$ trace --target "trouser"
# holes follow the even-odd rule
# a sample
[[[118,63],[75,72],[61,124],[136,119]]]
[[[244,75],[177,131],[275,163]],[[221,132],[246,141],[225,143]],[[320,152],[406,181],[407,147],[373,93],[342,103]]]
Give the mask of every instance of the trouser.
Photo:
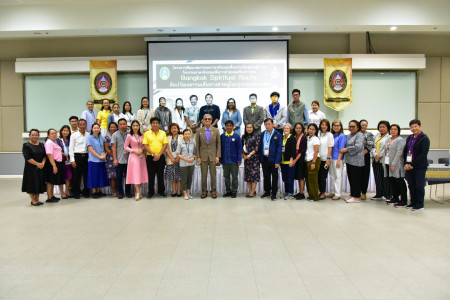
[[[164,156],[161,156],[159,160],[154,162],[153,157],[154,156],[148,155],[147,156],[146,160],[148,177],[149,182],[148,187],[148,195],[154,195],[155,191],[155,175],[156,175],[158,183],[158,193],[161,195],[165,194],[164,178],[164,174],[165,162]]]
[[[319,192],[321,193],[325,193],[326,189],[326,182],[328,174],[328,169],[329,168],[325,169],[326,161],[321,161],[320,166],[320,168],[318,172],[318,182]]]
[[[388,178],[384,176],[384,171],[382,163],[373,161],[373,168],[376,186],[376,196],[380,197],[383,196],[388,199],[390,198],[390,193],[391,195],[390,188]]]
[[[406,171],[405,177],[408,183],[408,187],[410,192],[411,202],[410,204],[417,208],[424,208],[425,185],[426,181],[425,180],[426,168],[421,168],[419,169],[414,169]]]
[[[364,160],[365,164],[363,170],[362,180],[361,185],[361,192],[362,194],[366,194],[367,192],[370,175],[370,152],[364,155]]]
[[[347,165],[346,164],[347,168],[348,181],[349,179],[351,193],[350,194],[352,197],[359,198],[361,197],[361,193],[362,175],[364,167],[355,166],[348,164]]]
[[[314,170],[311,170],[312,162],[313,161],[307,161],[306,164],[306,184],[308,193],[308,197],[316,201],[319,200],[319,196],[318,189],[319,191],[318,177],[319,169],[321,162],[320,158],[318,157],[317,157]]]
[[[80,188],[81,178],[83,178],[83,195],[85,196],[89,196],[90,192],[87,186],[88,159],[88,154],[86,153],[75,153],[74,156],[75,161],[76,165],[76,168],[73,168],[72,178],[73,182],[72,191],[74,196],[80,196]]]
[[[276,195],[278,191],[278,168],[275,168],[275,163],[270,162],[268,158],[265,155],[262,164],[263,173],[264,181],[264,189],[265,193],[269,193],[273,195],[271,196],[276,196]]]
[[[285,193],[288,194],[292,194],[294,193],[294,189],[295,169],[295,165],[292,167],[289,166],[289,164],[281,164],[281,169],[282,179],[285,184]]]
[[[192,179],[195,167],[193,164],[192,166],[180,167],[181,176],[182,180],[182,189],[183,191],[190,190],[191,188],[192,183]]]
[[[215,160],[210,160],[209,158],[206,160],[201,160],[201,166],[202,187],[202,193],[205,194],[208,192],[207,185],[207,181],[208,169],[209,167],[210,179],[210,185],[211,193],[216,193],[216,164]]]
[[[343,165],[344,164],[341,159],[340,163],[340,167],[338,168],[337,169],[336,164],[337,160],[331,160],[330,170],[330,174],[333,178],[333,182],[331,188],[331,193],[339,197],[341,196],[342,182],[341,184],[342,179],[342,175]]]
[[[116,178],[117,182],[116,183],[117,191],[119,195],[123,195],[124,194],[123,187],[123,180],[126,179],[127,173],[127,164],[118,164],[117,169],[117,173]],[[131,184],[125,184],[125,194],[127,195],[131,194]]]
[[[401,201],[399,202],[407,204],[407,193],[406,184],[404,178],[401,178],[389,177],[389,180],[391,187],[392,192],[393,200],[399,200],[399,197],[401,197]]]
[[[223,164],[223,174],[225,181],[225,186],[227,194],[228,192],[237,193],[238,189],[238,176],[239,166],[236,164]],[[231,181],[230,178],[230,174],[231,176]]]

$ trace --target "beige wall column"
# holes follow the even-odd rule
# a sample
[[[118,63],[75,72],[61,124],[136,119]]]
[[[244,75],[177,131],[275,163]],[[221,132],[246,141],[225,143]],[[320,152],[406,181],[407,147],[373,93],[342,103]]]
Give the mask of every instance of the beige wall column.
[[[0,135],[0,151],[9,152],[21,151],[23,141],[22,136],[24,129],[23,86],[23,79],[21,74],[16,74],[14,62],[10,61],[2,61],[0,64],[0,115],[1,128]]]
[[[350,33],[349,45],[350,49],[350,54],[366,54],[367,52],[367,48],[366,33]]]

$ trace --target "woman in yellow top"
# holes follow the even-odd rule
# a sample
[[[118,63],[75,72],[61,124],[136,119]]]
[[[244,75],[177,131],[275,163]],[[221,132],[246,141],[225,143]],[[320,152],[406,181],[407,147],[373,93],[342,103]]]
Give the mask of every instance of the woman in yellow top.
[[[295,170],[295,166],[294,159],[296,156],[296,141],[295,137],[292,132],[291,124],[287,123],[283,128],[283,133],[282,154],[281,167],[282,179],[285,185],[284,201],[292,198],[294,190]]]
[[[101,128],[101,135],[105,137],[108,133],[108,118],[109,116],[112,112],[109,100],[107,99],[103,99],[102,102],[102,106],[100,110],[97,115],[97,124],[99,124]],[[87,128],[88,131],[92,130],[90,129],[92,128]]]

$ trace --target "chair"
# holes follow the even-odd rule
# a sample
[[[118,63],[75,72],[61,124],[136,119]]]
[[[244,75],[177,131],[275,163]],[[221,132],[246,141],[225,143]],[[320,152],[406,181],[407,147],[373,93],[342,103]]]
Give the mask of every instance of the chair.
[[[438,160],[438,164],[444,164],[448,165],[449,163],[449,158],[439,158]]]

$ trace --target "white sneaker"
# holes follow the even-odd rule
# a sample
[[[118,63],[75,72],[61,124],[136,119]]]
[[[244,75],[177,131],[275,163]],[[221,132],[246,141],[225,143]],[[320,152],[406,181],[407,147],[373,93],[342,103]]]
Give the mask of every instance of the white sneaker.
[[[424,210],[424,208],[412,208],[411,211],[419,211]]]
[[[189,196],[184,196],[185,201],[186,200],[189,200],[190,199]]]
[[[355,198],[351,198],[345,201],[348,203],[359,203],[360,202],[359,199]]]

